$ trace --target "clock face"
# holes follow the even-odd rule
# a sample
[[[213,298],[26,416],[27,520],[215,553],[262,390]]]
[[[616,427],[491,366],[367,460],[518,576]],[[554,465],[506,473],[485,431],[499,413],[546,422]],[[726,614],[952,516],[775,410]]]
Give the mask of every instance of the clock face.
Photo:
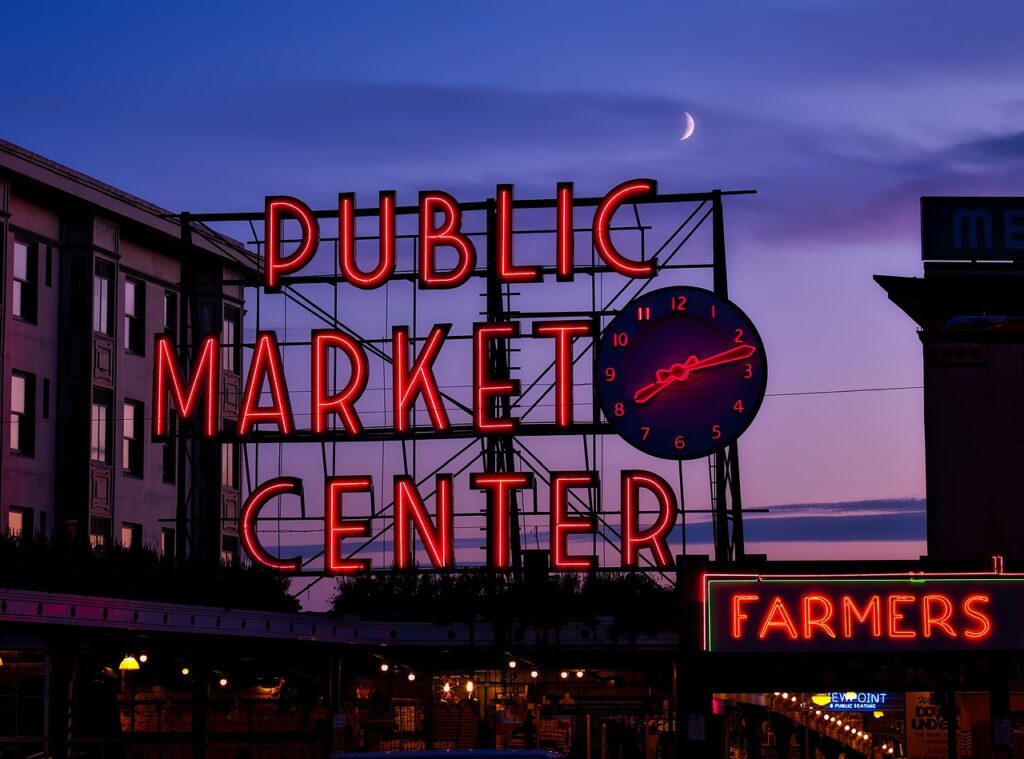
[[[604,415],[623,439],[644,452],[664,458],[691,459],[706,456],[735,440],[753,420],[766,393],[767,365],[763,345],[753,323],[737,306],[705,289],[682,285],[656,290],[632,301],[608,324],[599,341],[596,382]]]

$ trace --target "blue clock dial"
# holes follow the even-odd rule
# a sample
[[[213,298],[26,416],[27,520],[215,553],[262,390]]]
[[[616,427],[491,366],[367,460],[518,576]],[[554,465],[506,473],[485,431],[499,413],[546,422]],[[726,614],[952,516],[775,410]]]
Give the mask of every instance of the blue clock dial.
[[[599,341],[596,382],[604,415],[623,439],[642,451],[667,459],[692,459],[706,456],[734,441],[750,425],[764,398],[767,380],[767,364],[763,344],[752,322],[737,306],[707,290],[687,285],[659,289],[635,299],[608,323]]]

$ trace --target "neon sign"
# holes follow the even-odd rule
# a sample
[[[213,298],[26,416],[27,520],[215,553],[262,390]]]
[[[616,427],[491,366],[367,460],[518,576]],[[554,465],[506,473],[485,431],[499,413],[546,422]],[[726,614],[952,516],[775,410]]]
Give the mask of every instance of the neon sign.
[[[889,694],[882,692],[865,692],[847,691],[845,692],[832,692],[817,694],[811,698],[814,704],[830,711],[863,711],[867,712],[884,711],[889,701]]]
[[[726,652],[778,652],[785,651],[834,652],[858,650],[955,650],[1012,647],[1024,632],[1024,621],[1018,611],[1024,603],[1024,575],[969,575],[765,576],[708,574],[704,581],[704,650]],[[843,703],[858,699],[844,697]]]
[[[727,445],[749,425],[764,394],[766,371],[761,344],[752,323],[733,314],[729,302],[697,287],[647,293],[666,302],[644,307],[659,318],[659,355],[647,356],[634,345],[612,357],[613,344],[603,376],[620,375],[615,387],[631,414],[604,411],[613,428],[628,441],[645,429],[643,451],[678,459],[706,455]],[[220,429],[221,346],[218,335],[203,336],[191,361],[184,362],[170,335],[157,335],[154,353],[153,432],[156,439],[168,436],[170,408],[206,437],[246,442],[258,429],[289,439],[301,434],[306,440],[367,439],[367,428],[358,408],[368,385],[370,360],[365,343],[340,329],[318,329],[310,333],[308,364],[310,392],[308,427],[299,429],[291,399],[288,373],[305,375],[284,361],[276,333],[258,331],[242,389],[237,422],[230,433]],[[337,270],[342,281],[362,290],[380,289],[397,276],[398,213],[416,212],[415,281],[424,290],[457,288],[481,270],[484,249],[462,225],[465,206],[443,191],[421,191],[416,208],[398,209],[394,191],[381,191],[377,202],[377,261],[356,263],[357,211],[354,193],[340,193],[337,206]],[[471,432],[479,437],[515,435],[521,421],[498,402],[520,395],[519,382],[493,369],[514,340],[540,340],[549,350],[553,371],[553,429],[558,432],[573,432],[574,341],[591,338],[600,353],[600,319],[590,313],[580,318],[532,319],[528,330],[512,319],[473,324],[472,344]],[[391,367],[387,437],[398,440],[416,436],[416,408],[425,409],[434,435],[453,435],[452,406],[437,378],[453,325],[439,322],[419,337],[406,325],[392,326],[390,338]],[[558,183],[554,203],[554,244],[549,267],[515,261],[514,186],[497,185],[485,261],[497,283],[520,286],[543,281],[547,271],[560,283],[574,280],[574,199],[572,183]],[[454,515],[458,512],[451,474],[439,473],[433,484],[433,514],[416,482],[407,476],[394,476],[393,567],[405,568],[414,560],[416,540],[434,569],[454,566]],[[668,538],[679,517],[677,495],[665,480],[652,472],[633,468],[620,474],[622,567],[638,567],[642,557],[659,569],[673,566]],[[263,288],[268,294],[279,291],[321,253],[321,216],[296,197],[272,196],[265,198]],[[579,513],[569,502],[600,487],[598,471],[553,471],[549,479],[550,550],[553,569],[586,571],[597,567],[597,557],[580,551],[578,538],[598,531],[598,517]],[[349,557],[342,547],[370,537],[370,521],[353,517],[352,501],[374,490],[370,475],[329,476],[324,483],[323,526],[324,572],[331,575],[369,570],[370,559]],[[591,246],[609,271],[631,279],[649,279],[659,271],[656,258],[634,259],[612,242],[612,219],[621,207],[658,196],[654,180],[636,179],[618,184],[596,203],[590,230]],[[513,498],[536,487],[532,475],[520,472],[470,473],[470,487],[487,495],[488,566],[498,570],[510,568],[510,517]],[[254,562],[288,574],[302,572],[300,558],[275,556],[260,543],[258,524],[261,511],[271,501],[302,495],[301,480],[283,475],[254,486],[240,511],[241,546]],[[710,409],[708,384],[730,382],[728,408]],[[298,240],[284,251],[284,223],[299,227]],[[680,409],[690,416],[702,410],[697,428],[685,428]],[[650,368],[646,375],[627,378],[631,363]],[[619,416],[633,422],[629,436]],[[347,379],[334,385],[335,373]]]

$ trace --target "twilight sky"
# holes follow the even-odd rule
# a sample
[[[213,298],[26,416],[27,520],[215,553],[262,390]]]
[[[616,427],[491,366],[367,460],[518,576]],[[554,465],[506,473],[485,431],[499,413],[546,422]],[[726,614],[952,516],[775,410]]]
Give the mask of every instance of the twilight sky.
[[[439,187],[466,201],[490,196],[496,182],[515,182],[518,197],[549,196],[557,180],[574,180],[579,194],[597,195],[628,177],[653,176],[664,192],[753,187],[759,195],[729,201],[726,210],[732,297],[757,323],[770,353],[769,397],[743,441],[744,494],[749,506],[924,497],[920,353],[913,325],[871,280],[872,273],[920,274],[917,202],[921,194],[1019,194],[1024,172],[1024,58],[1019,50],[1024,5],[998,1],[981,6],[948,0],[782,0],[721,2],[371,3],[274,4],[144,3],[18,3],[4,11],[4,89],[0,136],[174,210],[256,210],[265,194],[295,194],[318,208],[333,205],[337,191],[352,190],[371,203],[379,189],[397,188],[400,202],[412,202],[418,189]],[[698,120],[694,137],[680,143],[684,109]],[[811,395],[809,391],[909,387],[884,391]]]

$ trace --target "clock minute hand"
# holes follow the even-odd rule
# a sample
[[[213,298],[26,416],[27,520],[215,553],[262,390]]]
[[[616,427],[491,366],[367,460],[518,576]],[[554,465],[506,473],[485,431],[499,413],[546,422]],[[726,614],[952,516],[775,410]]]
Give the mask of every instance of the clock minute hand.
[[[638,404],[644,404],[648,402],[664,389],[673,383],[687,379],[690,373],[694,371],[741,360],[750,356],[756,352],[756,347],[749,345],[742,345],[700,360],[695,356],[690,356],[683,364],[677,363],[666,369],[659,369],[655,374],[655,381],[637,391],[634,396],[634,401]]]

